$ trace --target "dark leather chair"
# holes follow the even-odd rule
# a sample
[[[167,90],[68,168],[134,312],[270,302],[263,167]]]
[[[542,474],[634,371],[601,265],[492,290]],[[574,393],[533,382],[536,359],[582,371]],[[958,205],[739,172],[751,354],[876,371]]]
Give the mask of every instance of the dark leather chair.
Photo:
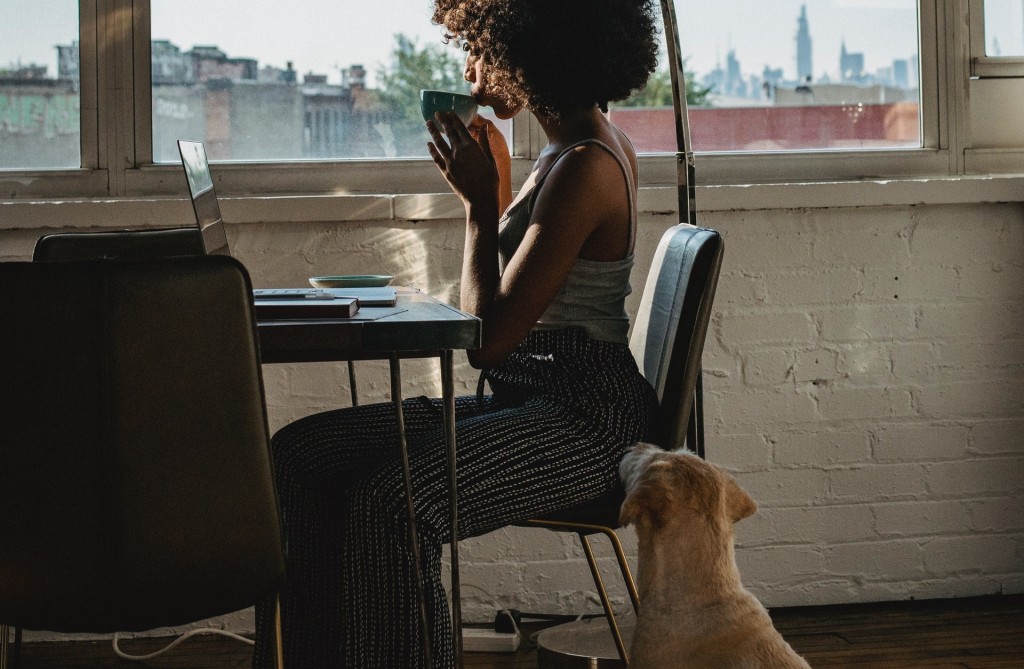
[[[652,441],[668,450],[686,447],[704,457],[701,375],[701,357],[723,255],[723,240],[716,231],[681,223],[665,232],[654,256],[630,339],[630,347],[644,375],[656,390],[660,401],[657,436]],[[614,530],[619,527],[618,519],[625,492],[620,489],[589,502],[516,524],[564,532],[574,532],[579,536],[623,666],[628,663],[625,646],[588,537],[594,534],[603,534],[611,543],[634,609],[638,609],[640,602],[621,544]]]
[[[0,510],[0,623],[32,629],[102,633],[178,625],[236,611],[276,595],[284,575],[283,538],[272,477],[267,421],[249,277],[240,263],[228,257],[204,256],[146,261],[95,261],[0,264],[0,368],[5,376],[0,388]]]
[[[205,253],[201,235],[197,226],[189,227],[88,232],[52,233],[38,239],[33,251],[33,261],[56,261],[106,259],[123,259],[148,260],[179,256],[201,255]]]

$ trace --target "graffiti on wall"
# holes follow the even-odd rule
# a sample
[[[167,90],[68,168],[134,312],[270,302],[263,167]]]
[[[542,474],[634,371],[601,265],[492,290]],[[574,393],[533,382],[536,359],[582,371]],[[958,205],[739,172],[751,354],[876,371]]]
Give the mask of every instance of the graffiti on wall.
[[[48,138],[80,133],[80,97],[76,94],[52,94],[46,95],[4,91],[0,91],[0,134],[36,135]]]

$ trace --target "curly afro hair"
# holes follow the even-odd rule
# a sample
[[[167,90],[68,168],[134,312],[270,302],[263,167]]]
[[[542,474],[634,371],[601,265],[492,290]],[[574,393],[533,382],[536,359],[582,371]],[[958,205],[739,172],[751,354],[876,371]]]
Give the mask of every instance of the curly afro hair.
[[[446,40],[456,40],[462,47],[483,58],[487,66],[487,89],[512,104],[523,104],[536,113],[555,118],[565,113],[598,105],[606,111],[608,102],[624,99],[644,86],[657,64],[659,15],[654,0],[435,0],[432,21],[446,29]]]

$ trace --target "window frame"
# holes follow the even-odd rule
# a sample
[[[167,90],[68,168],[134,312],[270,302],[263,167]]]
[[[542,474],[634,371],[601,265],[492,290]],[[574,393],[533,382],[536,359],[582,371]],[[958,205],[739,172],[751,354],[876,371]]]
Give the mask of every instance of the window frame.
[[[102,198],[142,198],[181,197],[184,193],[177,166],[152,163],[150,65],[150,0],[79,0],[82,109],[82,167],[76,170],[0,171],[0,187],[8,199],[75,197]],[[697,185],[839,182],[959,176],[967,173],[963,157],[969,141],[969,123],[963,110],[966,88],[962,44],[968,40],[966,21],[956,12],[961,1],[969,2],[973,12],[981,0],[955,0],[941,3],[918,0],[918,31],[922,119],[922,148],[883,150],[829,150],[764,153],[697,153]],[[433,194],[446,192],[446,186],[429,159],[413,159],[265,162],[216,162],[217,190],[226,197],[290,195],[313,196]],[[536,120],[524,113],[513,119],[513,179],[521,184],[545,142]],[[677,172],[674,154],[651,154],[640,157],[642,186],[675,186]]]

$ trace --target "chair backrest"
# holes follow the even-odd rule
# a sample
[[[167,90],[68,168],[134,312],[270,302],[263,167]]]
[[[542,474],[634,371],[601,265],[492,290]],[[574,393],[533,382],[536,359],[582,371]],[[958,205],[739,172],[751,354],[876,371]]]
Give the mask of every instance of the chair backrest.
[[[202,256],[137,262],[0,263],[0,366],[4,377],[0,397],[0,622],[35,629],[93,632],[147,629],[190,622],[241,609],[276,593],[283,576],[282,534],[271,472],[268,429],[249,279],[243,267],[231,258]]]
[[[630,347],[644,375],[656,390],[661,403],[656,443],[670,450],[684,446],[701,368],[701,358],[723,255],[723,240],[717,231],[680,223],[664,233],[655,252],[630,339]]]
[[[38,239],[33,250],[33,261],[56,261],[106,259],[154,259],[179,256],[204,255],[204,248],[201,234],[197,226],[175,228],[104,231],[87,233],[79,232],[47,234]]]

